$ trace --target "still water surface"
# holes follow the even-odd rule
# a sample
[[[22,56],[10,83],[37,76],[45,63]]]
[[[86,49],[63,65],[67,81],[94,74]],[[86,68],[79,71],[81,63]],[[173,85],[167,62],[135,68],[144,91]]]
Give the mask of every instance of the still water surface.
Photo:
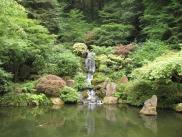
[[[87,106],[77,105],[79,106],[65,106],[62,108],[0,108],[0,137],[182,137],[182,114],[177,113],[169,111],[160,111],[158,117],[152,117],[142,116],[138,114],[138,109],[125,106],[98,106],[94,108],[90,108]]]

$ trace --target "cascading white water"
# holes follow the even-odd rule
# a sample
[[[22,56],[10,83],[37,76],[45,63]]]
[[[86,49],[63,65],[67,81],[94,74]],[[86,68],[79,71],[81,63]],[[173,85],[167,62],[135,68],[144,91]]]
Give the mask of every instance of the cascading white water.
[[[95,71],[95,61],[94,56],[95,58],[95,53],[88,51],[87,52],[87,56],[85,60],[85,64],[87,71],[88,74],[87,75],[86,83],[89,87],[93,84],[91,83],[93,79],[93,75]],[[88,89],[88,94],[87,103],[90,104],[98,104],[102,102],[98,100],[96,94],[95,96],[95,91],[92,89]]]

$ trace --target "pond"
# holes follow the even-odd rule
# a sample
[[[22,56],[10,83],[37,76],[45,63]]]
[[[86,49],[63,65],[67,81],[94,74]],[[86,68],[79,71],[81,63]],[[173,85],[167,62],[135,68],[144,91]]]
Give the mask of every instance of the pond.
[[[39,108],[0,108],[0,137],[182,137],[182,114],[177,113],[169,111],[159,111],[159,115],[156,117],[151,117],[143,116],[138,114],[139,109],[131,107],[125,106],[92,106],[77,105],[73,106],[65,106],[61,108]]]

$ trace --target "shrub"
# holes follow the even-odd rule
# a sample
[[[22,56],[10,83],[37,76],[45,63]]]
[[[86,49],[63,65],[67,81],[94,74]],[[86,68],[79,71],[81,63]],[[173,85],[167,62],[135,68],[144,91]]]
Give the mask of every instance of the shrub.
[[[0,98],[0,105],[3,106],[35,106],[46,105],[50,105],[51,103],[49,99],[43,94],[38,94],[40,95],[35,94],[25,93],[19,93],[19,94],[11,92],[12,93],[8,93],[4,95],[4,96]]]
[[[104,46],[100,47],[102,46],[91,45],[92,49],[92,50],[96,55],[100,55],[105,54],[106,55],[114,53],[113,52],[113,47],[106,47]]]
[[[125,45],[119,44],[121,45],[117,45],[115,48],[115,52],[114,53],[118,55],[121,55],[125,57],[126,56],[135,49],[135,46],[132,44]]]
[[[139,67],[140,67],[144,64],[149,63],[147,62],[152,61],[157,57],[161,56],[163,54],[168,52],[169,50],[169,46],[165,43],[161,41],[157,40],[153,41],[147,41],[144,43],[140,44],[137,46],[135,51],[129,56],[132,60],[134,67],[134,68]]]
[[[120,24],[112,23],[111,24],[107,24],[103,25],[99,28],[95,28],[93,31],[94,34],[95,32],[95,35],[93,39],[94,43],[94,44],[102,46],[114,46],[121,43],[126,43],[128,42],[127,39],[130,35],[131,31],[132,27],[133,26]]]
[[[77,57],[73,54],[69,52],[64,52],[66,53],[63,53],[59,55],[59,60],[58,58],[57,62],[59,69],[59,75],[62,76],[74,76],[80,69],[80,58]]]
[[[66,103],[76,103],[78,101],[79,97],[78,92],[74,89],[70,87],[67,87],[67,86],[63,88],[60,92],[60,98]]]
[[[87,52],[88,48],[87,50],[87,45],[83,43],[75,43],[73,46],[73,52],[77,54],[78,55],[82,55]]]
[[[11,90],[19,93],[35,93],[36,91],[35,85],[37,81],[28,81],[23,83],[19,83],[11,84],[11,85],[14,89]]]
[[[11,76],[11,75],[0,68],[0,94],[2,94],[8,91],[8,84],[10,80]]]
[[[168,84],[164,83],[153,82],[144,80],[134,80],[136,81],[132,81],[127,84],[123,84],[118,86],[116,95],[125,100],[127,100],[127,103],[135,106],[139,106],[143,105],[143,103],[153,95],[157,95],[158,99],[158,107],[163,108],[169,108],[173,106],[173,104],[179,103],[181,101],[182,97],[181,90],[182,92],[182,84],[177,83],[173,83],[173,82]]]
[[[78,90],[79,91],[83,90],[85,88],[86,84],[85,85],[86,81],[85,83],[86,77],[87,76],[82,73],[78,73],[74,78],[75,82],[74,88]]]
[[[150,63],[149,63],[141,68],[139,68],[133,71],[132,75],[137,78],[149,80],[156,81],[162,81],[166,80],[164,81],[168,82],[172,81],[177,82],[182,82],[182,57],[180,54],[180,53],[169,52],[168,54],[162,56],[157,58],[157,59]]]
[[[49,96],[59,96],[59,90],[65,86],[66,85],[65,81],[61,78],[57,76],[53,75],[47,75],[39,79],[36,86],[36,90],[39,92],[41,92]]]
[[[55,50],[54,53],[49,55],[49,59],[47,63],[45,68],[44,69],[41,73],[43,74],[47,73],[45,74],[52,74],[57,75],[62,77],[63,76],[73,76],[79,71],[81,66],[80,62],[80,58],[76,56],[69,50],[67,50],[63,48],[62,50],[60,49]]]

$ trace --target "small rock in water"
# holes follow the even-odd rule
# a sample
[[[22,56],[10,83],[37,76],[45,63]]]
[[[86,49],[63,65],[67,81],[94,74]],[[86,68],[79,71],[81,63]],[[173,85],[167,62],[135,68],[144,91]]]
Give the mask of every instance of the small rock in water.
[[[175,109],[176,112],[182,112],[182,103],[177,103],[179,104],[176,104],[174,109]]]
[[[153,95],[152,98],[149,99],[145,101],[144,105],[140,112],[141,114],[148,115],[157,115],[156,106],[157,108],[157,96],[155,95]]]

